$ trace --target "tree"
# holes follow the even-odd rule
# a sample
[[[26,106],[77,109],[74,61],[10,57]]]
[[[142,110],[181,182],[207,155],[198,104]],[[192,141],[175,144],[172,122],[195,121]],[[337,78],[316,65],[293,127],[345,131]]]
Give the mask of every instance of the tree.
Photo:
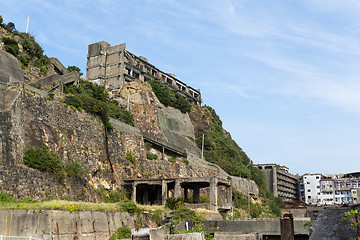
[[[342,221],[345,221],[350,222],[350,226],[357,231],[357,239],[360,240],[360,212],[356,209],[352,209],[344,213],[345,217],[342,218]]]
[[[71,72],[73,72],[74,71],[79,73],[79,76],[82,76],[84,74],[82,73],[80,68],[76,66],[68,66],[67,69]]]
[[[5,25],[5,29],[9,31],[9,32],[13,32],[17,29],[15,29],[15,24],[13,22],[9,22],[9,23]]]

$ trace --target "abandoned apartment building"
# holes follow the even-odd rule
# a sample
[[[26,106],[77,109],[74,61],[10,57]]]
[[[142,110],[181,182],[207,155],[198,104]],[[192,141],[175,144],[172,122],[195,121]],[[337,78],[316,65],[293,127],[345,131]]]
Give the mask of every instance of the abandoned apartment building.
[[[178,197],[182,197],[189,207],[194,208],[202,208],[214,211],[222,211],[226,212],[232,209],[232,189],[230,181],[214,176],[210,176],[208,177],[176,178],[166,179],[133,179],[123,180],[124,188],[128,190],[131,194],[131,200],[140,204],[153,205],[164,205],[167,199],[171,197],[177,198]],[[200,201],[205,199],[205,201]]]
[[[268,190],[272,192],[276,197],[281,197],[284,202],[288,202],[299,199],[299,195],[298,186],[300,177],[297,175],[290,174],[287,167],[274,164],[258,164],[257,167],[264,173],[267,186]]]
[[[88,80],[103,86],[112,94],[116,94],[124,85],[125,83],[134,81],[143,82],[148,79],[161,81],[177,91],[181,95],[192,101],[195,105],[201,105],[201,94],[199,89],[195,89],[187,85],[183,82],[176,78],[174,74],[163,72],[148,62],[146,58],[141,56],[139,57],[126,50],[126,43],[114,46],[104,41],[103,41],[89,45],[87,59],[87,71],[86,75]]]

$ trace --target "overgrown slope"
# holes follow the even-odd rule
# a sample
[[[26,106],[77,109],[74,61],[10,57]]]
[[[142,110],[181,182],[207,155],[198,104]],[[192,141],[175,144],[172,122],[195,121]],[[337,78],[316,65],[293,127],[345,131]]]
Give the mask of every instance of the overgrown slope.
[[[6,24],[3,21],[3,19],[0,15],[0,49],[3,49],[8,52],[15,56],[19,61],[24,72],[24,76],[27,81],[32,81],[40,78],[46,75],[50,64],[49,58],[45,54],[44,56],[44,51],[40,45],[35,41],[35,37],[27,33],[17,31],[14,23],[10,22]]]

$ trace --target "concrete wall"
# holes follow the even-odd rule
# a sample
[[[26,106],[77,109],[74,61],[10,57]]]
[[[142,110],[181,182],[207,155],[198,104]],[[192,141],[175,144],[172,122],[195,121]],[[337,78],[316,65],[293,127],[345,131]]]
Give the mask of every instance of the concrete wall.
[[[262,240],[263,238],[262,234],[254,233],[248,234],[244,234],[237,232],[215,232],[214,235],[214,240]]]
[[[280,218],[274,218],[272,219],[239,219],[235,221],[204,221],[203,224],[210,232],[231,232],[252,233],[260,233],[264,235],[280,235]],[[300,234],[309,235],[309,227],[304,227],[304,224],[310,221],[310,218],[299,218],[294,220],[294,226],[295,234]]]
[[[0,235],[15,236],[30,236],[43,239],[70,240],[78,239],[79,240],[107,240],[116,230],[124,225],[126,225],[133,229],[135,228],[135,223],[136,217],[131,216],[127,213],[118,212],[114,213],[106,212],[96,212],[84,211],[72,212],[52,210],[0,210]]]
[[[203,240],[205,239],[204,234],[203,232],[194,232],[196,233],[191,233],[177,234],[169,235],[165,237],[165,239],[170,240]]]

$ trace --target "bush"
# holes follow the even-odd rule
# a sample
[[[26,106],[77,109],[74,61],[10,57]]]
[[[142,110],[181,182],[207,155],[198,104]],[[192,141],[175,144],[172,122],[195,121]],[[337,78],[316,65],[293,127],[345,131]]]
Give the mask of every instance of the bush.
[[[78,72],[80,77],[81,76],[84,74],[82,73],[80,68],[76,66],[69,66],[66,68],[70,71],[68,72]]]
[[[4,37],[1,39],[4,44],[5,51],[6,51],[15,56],[16,58],[19,55],[20,51],[19,52],[18,42],[12,38]]]
[[[195,211],[187,208],[185,207],[180,207],[171,212],[172,216],[173,216],[172,218],[176,220],[182,221],[190,219],[194,219],[194,218],[196,215]]]
[[[165,207],[169,208],[170,210],[174,210],[180,208],[180,207],[184,207],[185,205],[181,197],[176,197],[178,198],[168,198],[166,201]]]
[[[71,160],[69,164],[65,167],[65,172],[70,176],[80,177],[84,177],[89,171],[87,167],[84,164],[77,161],[73,161]]]
[[[151,160],[158,159],[158,155],[153,153],[148,153],[147,155],[147,159]]]
[[[173,163],[176,163],[176,158],[175,157],[171,157],[167,160]]]
[[[72,85],[63,89],[66,94],[64,99],[64,103],[79,108],[83,109],[87,112],[98,117],[102,120],[109,130],[113,129],[109,121],[109,117],[112,117],[128,124],[134,126],[134,121],[133,117],[130,112],[123,108],[119,106],[117,102],[109,99],[108,93],[103,86],[98,85],[84,80],[80,80],[78,85]]]
[[[136,164],[136,160],[135,157],[133,157],[131,152],[127,152],[126,160],[130,161],[134,166]]]
[[[124,225],[116,231],[109,239],[109,240],[113,240],[129,238],[131,237],[131,229],[126,225]]]
[[[125,200],[123,201],[119,202],[121,211],[124,211],[129,213],[132,214],[136,212],[140,212],[140,210],[134,202],[129,200]]]
[[[15,202],[16,200],[16,198],[9,196],[6,192],[2,191],[0,193],[0,202]]]
[[[165,84],[157,80],[153,80],[147,79],[147,82],[149,82],[156,96],[159,100],[160,102],[166,106],[170,106],[179,109],[182,113],[190,112],[191,108],[191,105],[187,99],[179,94],[177,91],[171,88]]]
[[[48,172],[53,174],[57,176],[61,179],[64,179],[65,175],[65,168],[63,162],[58,155],[55,154],[55,152],[49,150],[47,146],[43,145],[40,149],[35,150],[33,149],[26,150],[24,154],[24,164],[32,168],[37,169],[43,172]]]

